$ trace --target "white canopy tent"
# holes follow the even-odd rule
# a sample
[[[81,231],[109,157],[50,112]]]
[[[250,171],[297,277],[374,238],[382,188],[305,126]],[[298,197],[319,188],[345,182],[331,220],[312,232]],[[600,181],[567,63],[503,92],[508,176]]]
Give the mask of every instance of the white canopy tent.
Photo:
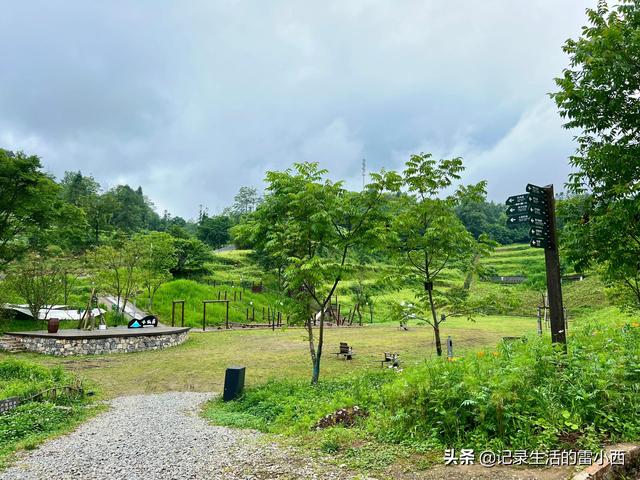
[[[84,313],[84,309],[80,312],[76,309],[68,309],[68,306],[64,305],[53,305],[53,306],[40,309],[38,316],[40,320],[44,320],[52,318],[56,318],[62,320],[72,320],[79,321]],[[5,304],[2,308],[6,310],[12,311],[34,318],[27,305],[15,304]],[[92,311],[92,316],[97,317],[105,313],[105,310],[98,308],[94,308]]]

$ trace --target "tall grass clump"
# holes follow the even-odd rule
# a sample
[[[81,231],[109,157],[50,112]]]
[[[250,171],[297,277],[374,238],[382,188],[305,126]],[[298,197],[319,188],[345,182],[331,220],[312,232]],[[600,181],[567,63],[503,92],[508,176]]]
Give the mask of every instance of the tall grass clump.
[[[381,407],[374,412],[370,426],[381,440],[437,448],[447,447],[472,448],[541,448],[576,447],[591,448],[610,442],[640,439],[640,324],[632,322],[623,325],[606,326],[601,323],[585,325],[570,337],[569,351],[566,355],[552,346],[547,338],[529,337],[526,342],[504,343],[493,351],[481,351],[463,358],[430,362],[409,370],[399,379],[383,388]]]
[[[10,359],[0,362],[0,399],[4,399],[10,397],[15,397],[26,398],[53,387],[69,385],[74,382],[74,377],[67,374],[59,367],[49,369],[43,366],[28,362]]]
[[[324,416],[344,407],[359,406],[366,409],[372,409],[380,403],[380,394],[382,386],[394,378],[392,372],[379,372],[320,382],[318,385],[312,385],[307,381],[271,381],[259,387],[246,390],[240,399],[230,402],[224,402],[220,399],[214,400],[207,410],[207,416],[216,423],[243,428],[252,428],[266,432],[292,434],[307,432]]]
[[[68,431],[90,415],[93,411],[86,408],[86,399],[82,393],[77,391],[53,396],[45,394],[44,399],[37,395],[55,387],[75,386],[78,379],[59,368],[49,368],[29,362],[10,359],[0,362],[0,399],[18,397],[21,403],[18,407],[0,415],[0,469],[3,468],[16,450],[33,448],[51,436]]]

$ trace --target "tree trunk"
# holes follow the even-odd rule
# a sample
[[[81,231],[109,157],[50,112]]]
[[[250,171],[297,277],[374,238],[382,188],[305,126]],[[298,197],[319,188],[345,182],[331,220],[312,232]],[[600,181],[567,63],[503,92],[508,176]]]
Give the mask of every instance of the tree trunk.
[[[441,340],[440,336],[439,323],[438,322],[434,323],[433,328],[435,336],[436,350],[438,356],[442,356],[442,351]]]
[[[439,327],[439,323],[432,293],[432,288],[427,288],[430,307],[432,315],[433,321],[433,327],[435,336],[437,356],[442,356],[442,350],[440,336]]]
[[[318,344],[314,361],[313,366],[312,385],[315,385],[319,382],[320,366],[323,344],[324,322],[324,308],[322,308],[320,315],[320,322],[319,331]]]

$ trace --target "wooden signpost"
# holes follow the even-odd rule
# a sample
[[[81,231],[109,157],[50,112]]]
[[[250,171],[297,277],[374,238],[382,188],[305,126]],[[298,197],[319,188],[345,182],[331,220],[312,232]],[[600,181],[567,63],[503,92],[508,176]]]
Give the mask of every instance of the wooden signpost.
[[[545,254],[545,262],[552,342],[562,344],[566,353],[566,333],[561,285],[560,267],[555,210],[555,202],[553,184],[544,187],[528,184],[526,188],[527,193],[509,197],[506,202],[507,208],[507,226],[514,228],[523,224],[529,223],[530,246],[536,248],[544,248]]]

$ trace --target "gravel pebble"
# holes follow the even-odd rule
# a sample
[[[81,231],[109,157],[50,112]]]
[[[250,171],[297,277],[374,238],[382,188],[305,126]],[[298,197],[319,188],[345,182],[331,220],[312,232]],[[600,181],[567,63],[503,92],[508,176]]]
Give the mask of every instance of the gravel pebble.
[[[0,474],[2,479],[110,479],[230,479],[260,480],[265,479],[338,479],[351,478],[350,474],[332,465],[322,465],[316,460],[304,457],[287,448],[266,441],[264,436],[256,432],[209,425],[198,413],[202,403],[211,398],[213,394],[201,393],[175,393],[118,397],[110,402],[111,409],[81,425],[76,431],[48,442],[37,449],[23,456],[10,468]]]

